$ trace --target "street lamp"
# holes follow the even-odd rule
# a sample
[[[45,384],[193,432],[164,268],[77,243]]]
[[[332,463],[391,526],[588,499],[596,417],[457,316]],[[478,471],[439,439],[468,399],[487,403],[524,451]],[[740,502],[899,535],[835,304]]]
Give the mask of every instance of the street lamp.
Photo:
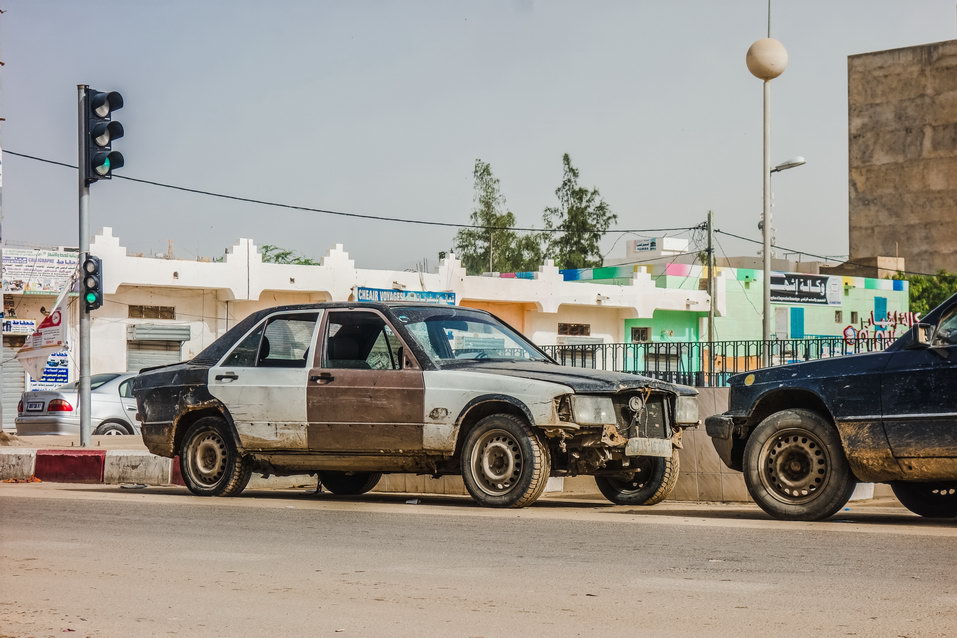
[[[776,166],[770,170],[770,173],[774,173],[779,172],[800,166],[806,164],[806,159],[802,156],[796,156]]]
[[[770,293],[771,261],[770,176],[772,171],[770,164],[770,81],[783,73],[788,63],[788,55],[786,49],[778,40],[768,37],[754,42],[748,50],[745,63],[752,74],[763,81],[763,163],[762,167],[763,189],[763,211],[762,215],[764,287],[763,324],[763,338],[770,341],[772,334]]]

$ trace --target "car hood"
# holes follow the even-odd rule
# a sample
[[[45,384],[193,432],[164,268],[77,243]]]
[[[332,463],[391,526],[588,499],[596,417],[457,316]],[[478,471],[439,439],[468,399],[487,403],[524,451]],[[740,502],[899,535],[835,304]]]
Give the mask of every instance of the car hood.
[[[456,369],[557,383],[570,387],[577,393],[612,393],[634,388],[651,388],[683,395],[692,396],[697,395],[697,391],[691,387],[668,383],[657,379],[633,374],[587,369],[542,362],[514,361],[470,361],[457,362],[452,366],[445,366],[446,369]]]
[[[729,386],[757,385],[771,383],[799,384],[811,379],[826,378],[868,372],[878,372],[886,366],[890,353],[886,351],[875,352],[838,356],[760,369],[732,376],[729,380]],[[751,383],[746,381],[751,376]]]

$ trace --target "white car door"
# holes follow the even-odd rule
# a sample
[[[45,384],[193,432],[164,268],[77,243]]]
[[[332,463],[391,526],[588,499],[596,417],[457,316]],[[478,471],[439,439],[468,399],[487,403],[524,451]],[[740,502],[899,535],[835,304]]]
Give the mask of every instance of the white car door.
[[[233,420],[243,448],[250,450],[306,450],[307,434],[306,393],[307,379],[315,350],[316,330],[321,310],[304,310],[278,313],[266,318],[258,324],[214,367],[209,370],[208,384],[209,392],[226,406]]]

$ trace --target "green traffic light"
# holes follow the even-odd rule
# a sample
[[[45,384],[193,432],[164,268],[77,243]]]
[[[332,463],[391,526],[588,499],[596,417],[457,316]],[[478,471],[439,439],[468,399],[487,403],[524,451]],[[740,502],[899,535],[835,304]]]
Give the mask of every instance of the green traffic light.
[[[94,303],[97,299],[97,295],[96,294],[92,292],[88,292],[86,295],[86,302],[90,304]]]
[[[94,170],[100,175],[107,175],[110,171],[111,163],[109,157],[106,157],[100,165],[94,167]]]

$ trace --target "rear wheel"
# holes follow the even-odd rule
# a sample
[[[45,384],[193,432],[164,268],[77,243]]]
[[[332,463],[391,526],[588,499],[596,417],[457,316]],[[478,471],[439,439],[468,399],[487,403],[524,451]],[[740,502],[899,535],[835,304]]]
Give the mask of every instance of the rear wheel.
[[[319,475],[320,484],[330,492],[337,495],[360,495],[372,490],[381,478],[382,473],[360,472],[322,471]]]
[[[251,467],[249,461],[237,451],[233,438],[224,419],[217,417],[203,417],[195,422],[186,432],[180,452],[180,464],[182,477],[189,490],[195,494],[203,496],[235,496],[242,492],[248,483],[251,473]]]
[[[791,520],[820,520],[830,517],[846,504],[856,484],[847,462],[839,436],[829,421],[816,412],[804,409],[788,409],[772,414],[759,424],[748,440],[744,454],[744,477],[749,493],[763,510],[775,518]]]
[[[93,434],[98,435],[127,435],[132,433],[129,428],[124,425],[117,422],[108,421],[102,423],[94,430]]]
[[[901,503],[912,512],[924,517],[939,518],[952,518],[957,517],[957,482],[911,483],[896,482],[890,484],[895,495]]]
[[[620,505],[639,505],[650,506],[663,501],[673,490],[677,482],[680,466],[678,454],[676,450],[671,458],[655,457],[639,457],[633,461],[636,471],[619,475],[595,476],[599,491],[611,502]]]
[[[506,507],[517,508],[529,505],[539,498],[544,490],[551,468],[549,451],[537,432],[524,420],[509,414],[495,414],[480,420],[467,436],[461,453],[461,464],[463,480],[468,491],[475,501],[486,507]]]

